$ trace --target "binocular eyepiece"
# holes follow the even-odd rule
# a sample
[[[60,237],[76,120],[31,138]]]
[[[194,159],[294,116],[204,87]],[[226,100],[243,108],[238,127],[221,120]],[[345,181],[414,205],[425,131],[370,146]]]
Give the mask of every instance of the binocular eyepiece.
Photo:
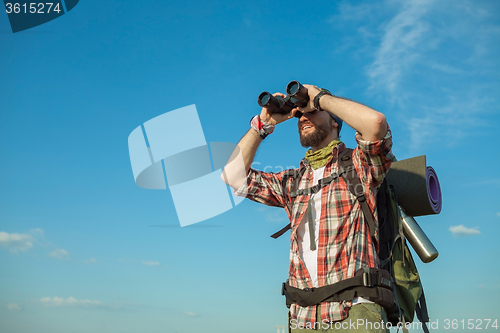
[[[290,112],[293,108],[298,107],[305,107],[309,101],[308,89],[301,84],[297,81],[292,81],[287,84],[286,90],[287,96],[285,97],[278,96],[274,96],[268,92],[263,92],[259,95],[258,100],[259,106],[267,108],[271,113],[277,113],[286,114]],[[296,116],[300,117],[303,113],[297,112]]]

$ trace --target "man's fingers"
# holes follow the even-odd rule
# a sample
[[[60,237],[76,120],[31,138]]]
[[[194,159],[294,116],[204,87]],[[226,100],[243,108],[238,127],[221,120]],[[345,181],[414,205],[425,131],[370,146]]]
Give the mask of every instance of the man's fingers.
[[[298,111],[303,112],[301,113],[306,113],[314,111],[316,109],[307,106],[305,107],[298,107]]]

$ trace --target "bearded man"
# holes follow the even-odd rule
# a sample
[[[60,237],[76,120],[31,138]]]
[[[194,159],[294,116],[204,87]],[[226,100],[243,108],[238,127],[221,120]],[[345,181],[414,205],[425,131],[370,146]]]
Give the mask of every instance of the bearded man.
[[[369,227],[360,205],[342,177],[330,177],[339,174],[339,154],[347,147],[338,139],[343,121],[356,130],[357,147],[352,151],[352,161],[363,186],[364,193],[375,222],[375,230],[378,229],[376,214],[376,197],[377,191],[391,165],[392,136],[384,115],[366,106],[350,100],[331,95],[328,91],[311,85],[303,85],[308,89],[309,101],[305,107],[294,108],[289,114],[272,113],[266,108],[262,108],[261,113],[251,119],[251,128],[240,141],[232,157],[241,156],[244,171],[229,163],[224,170],[223,180],[234,189],[236,194],[266,205],[285,208],[290,220],[290,260],[288,286],[309,291],[353,277],[356,271],[368,267],[378,268],[380,264],[377,254],[378,234],[371,238]],[[322,302],[318,304],[303,306],[296,303],[291,304],[289,312],[289,328],[291,332],[303,332],[317,330],[324,332],[388,332],[384,325],[387,320],[385,310],[377,304],[361,297],[357,297],[346,301],[336,302]],[[310,147],[298,169],[284,171],[277,173],[268,173],[252,169],[251,165],[258,147],[266,136],[273,133],[275,126],[294,117],[298,118],[298,129],[302,146]],[[305,195],[292,196],[294,183],[301,189],[310,188],[329,176],[330,182],[316,193]],[[290,174],[299,175],[296,180]],[[279,92],[275,96],[285,96]],[[360,323],[366,324],[359,328]]]

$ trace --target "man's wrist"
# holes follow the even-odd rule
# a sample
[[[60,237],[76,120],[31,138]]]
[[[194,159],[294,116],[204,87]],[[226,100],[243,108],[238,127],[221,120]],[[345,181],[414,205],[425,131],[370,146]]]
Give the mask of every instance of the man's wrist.
[[[331,92],[326,89],[320,89],[320,91],[315,97],[313,101],[314,105],[314,108],[319,111],[322,110],[320,106],[320,100],[324,95],[333,96],[333,94],[331,94]]]
[[[275,126],[267,123],[263,121],[260,117],[260,115],[256,115],[251,119],[250,124],[252,128],[256,131],[262,139],[264,139],[270,134],[274,131]]]

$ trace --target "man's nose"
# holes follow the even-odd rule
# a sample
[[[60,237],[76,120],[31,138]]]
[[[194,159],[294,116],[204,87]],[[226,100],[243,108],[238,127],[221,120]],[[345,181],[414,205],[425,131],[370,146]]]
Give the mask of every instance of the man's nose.
[[[299,121],[303,122],[308,121],[310,121],[310,119],[312,115],[309,113],[303,113],[301,117],[300,116]]]

